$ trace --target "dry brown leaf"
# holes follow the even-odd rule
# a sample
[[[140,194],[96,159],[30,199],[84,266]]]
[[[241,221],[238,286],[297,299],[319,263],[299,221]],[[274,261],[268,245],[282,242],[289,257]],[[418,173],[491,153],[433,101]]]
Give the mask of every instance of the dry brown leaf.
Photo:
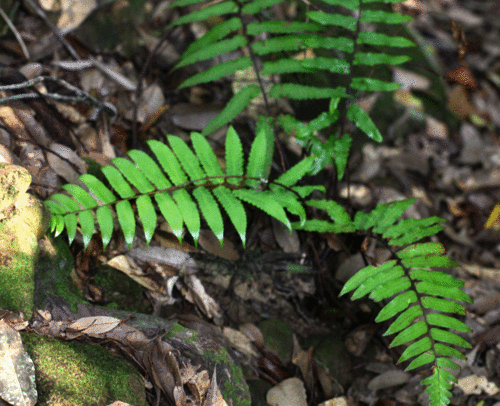
[[[263,335],[261,331],[258,327],[251,323],[245,323],[239,327],[240,332],[250,339],[251,342],[256,344],[257,346],[262,347],[264,346],[264,339]]]
[[[200,372],[189,378],[186,382],[189,389],[196,399],[197,403],[201,405],[204,398],[210,386],[210,381],[208,371],[204,370]]]
[[[182,287],[182,291],[186,299],[197,306],[208,318],[213,319],[216,324],[220,323],[222,319],[222,312],[217,302],[210,296],[206,292],[199,278],[193,275],[185,275],[183,280],[185,287]]]
[[[293,364],[297,365],[301,371],[303,378],[304,376],[306,386],[310,389],[314,387],[313,366],[314,362],[313,355],[313,347],[309,348],[309,350],[305,351],[301,348],[294,333],[293,340],[293,344],[294,344],[292,360]]]
[[[97,7],[97,0],[91,0],[81,1],[79,0],[61,0],[61,5],[62,13],[58,21],[57,25],[63,34],[65,34],[77,28]]]
[[[286,253],[300,253],[300,242],[297,230],[290,231],[284,224],[277,220],[273,218],[272,221],[272,225],[274,236],[278,244],[283,250]]]
[[[369,390],[375,391],[379,389],[389,388],[406,383],[411,378],[411,374],[407,372],[402,371],[398,369],[392,369],[381,374],[377,376],[370,381],[367,386]]]
[[[454,85],[448,95],[448,100],[447,105],[448,109],[456,115],[461,120],[465,120],[469,118],[474,115],[478,115],[478,112],[475,106],[470,102],[468,93],[464,85]]]
[[[266,397],[268,404],[272,406],[307,406],[307,401],[306,392],[303,381],[297,378],[290,378],[281,382],[269,390]]]
[[[63,145],[55,143],[53,143],[49,146],[52,152],[47,153],[47,159],[51,168],[60,176],[66,180],[66,182],[79,185],[83,185],[82,182],[77,178],[82,174],[87,172],[87,164],[71,149]]]
[[[453,83],[460,84],[464,86],[469,90],[476,91],[480,88],[473,74],[470,69],[464,66],[459,67],[451,70],[447,72],[447,80]]]
[[[207,395],[203,406],[227,406],[227,404],[223,398],[218,386],[216,378],[216,369],[214,369],[210,386],[207,392]]]
[[[243,354],[248,357],[257,357],[258,354],[252,342],[246,335],[241,332],[231,328],[227,327],[223,327],[222,331],[224,336],[228,340],[232,347],[236,349]]]
[[[164,286],[160,284],[156,281],[149,277],[143,274],[142,269],[137,266],[133,260],[125,255],[120,255],[113,258],[107,262],[107,266],[108,265],[126,274],[132,279],[138,283],[151,291],[160,293],[164,291]]]
[[[218,116],[221,111],[223,106],[218,104],[200,105],[180,103],[170,108],[169,114],[174,125],[187,130],[196,131],[202,131],[214,118]]]
[[[121,322],[121,320],[113,317],[105,316],[93,316],[81,318],[72,323],[69,327],[74,330],[93,337],[100,337],[104,334],[112,330],[118,326]]]

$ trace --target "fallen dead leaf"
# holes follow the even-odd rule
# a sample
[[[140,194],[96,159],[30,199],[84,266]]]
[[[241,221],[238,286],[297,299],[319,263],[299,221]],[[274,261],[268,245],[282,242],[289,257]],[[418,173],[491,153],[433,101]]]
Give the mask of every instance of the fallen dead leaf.
[[[488,381],[485,376],[470,375],[470,376],[465,377],[458,380],[457,386],[463,391],[465,395],[474,395],[472,394],[480,395],[484,391],[487,395],[492,396],[500,392],[500,390],[494,382]]]
[[[303,381],[297,378],[290,378],[281,382],[269,390],[266,397],[268,404],[272,406],[307,406],[307,400],[305,387]]]

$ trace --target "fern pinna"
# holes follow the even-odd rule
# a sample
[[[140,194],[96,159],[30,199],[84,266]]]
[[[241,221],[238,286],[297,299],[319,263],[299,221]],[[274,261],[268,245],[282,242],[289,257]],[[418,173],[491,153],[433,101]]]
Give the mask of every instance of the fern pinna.
[[[218,3],[178,18],[172,25],[179,25],[197,21],[203,21],[214,16],[226,18],[192,44],[184,53],[175,68],[183,67],[244,48],[243,56],[220,63],[191,77],[182,83],[181,88],[217,80],[245,70],[251,70],[256,83],[250,83],[238,90],[219,115],[202,132],[207,134],[230,122],[257,96],[262,95],[267,106],[268,99],[286,98],[295,100],[331,98],[330,111],[321,114],[309,123],[305,124],[286,114],[279,117],[278,124],[289,134],[294,134],[298,143],[310,150],[317,159],[311,171],[316,173],[330,162],[336,166],[339,180],[343,177],[352,138],[347,135],[343,124],[338,124],[338,134],[332,134],[324,143],[315,133],[345,118],[375,141],[382,142],[382,136],[366,112],[356,104],[352,102],[359,93],[397,90],[400,85],[384,79],[372,77],[374,68],[405,63],[410,60],[409,56],[400,54],[400,50],[415,45],[407,38],[376,32],[376,27],[382,23],[397,25],[409,21],[410,17],[397,14],[386,7],[384,3],[396,3],[404,0],[325,0],[326,5],[338,11],[332,13],[318,7],[305,13],[306,21],[281,21],[269,20],[269,8],[274,7],[283,0],[252,0],[234,1],[230,0]],[[286,83],[278,77],[291,74],[311,78],[321,75],[334,75],[333,82],[343,84],[333,88],[329,86],[318,87],[310,84]],[[170,7],[179,7],[205,2],[205,0],[176,0]],[[272,79],[276,79],[269,89],[264,84]],[[344,107],[339,115],[339,102]]]

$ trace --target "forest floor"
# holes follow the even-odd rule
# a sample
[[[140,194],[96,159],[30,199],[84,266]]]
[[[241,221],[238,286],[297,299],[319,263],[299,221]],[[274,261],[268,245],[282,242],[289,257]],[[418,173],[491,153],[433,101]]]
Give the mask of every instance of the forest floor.
[[[393,94],[360,101],[372,114],[384,137],[384,143],[357,142],[348,165],[349,180],[335,184],[338,200],[357,210],[371,210],[376,204],[412,197],[420,198],[405,214],[414,218],[440,216],[446,220],[444,231],[437,236],[451,258],[463,265],[454,274],[465,282],[465,290],[474,300],[464,320],[474,331],[466,337],[472,344],[453,391],[452,405],[500,405],[500,227],[485,229],[485,225],[500,196],[500,2],[475,0],[409,0],[401,4],[402,11],[416,17],[410,25],[427,60],[412,62],[428,74],[399,69],[393,77],[404,86]],[[308,392],[307,404],[339,405],[344,404],[388,406],[426,404],[419,374],[406,373],[396,363],[400,352],[388,349],[382,326],[374,324],[375,307],[366,301],[349,302],[348,297],[336,298],[344,281],[364,265],[356,241],[341,241],[333,235],[320,241],[282,230],[279,225],[253,214],[246,253],[230,235],[222,250],[210,230],[201,231],[199,249],[190,244],[189,237],[181,247],[166,226],[154,236],[152,245],[191,253],[200,261],[197,276],[202,283],[190,295],[178,288],[173,298],[150,292],[140,298],[125,295],[123,307],[168,318],[195,329],[205,323],[223,329],[227,340],[238,340],[237,329],[262,340],[264,347],[256,346],[241,358],[256,405],[265,405],[265,394],[270,388],[290,377],[297,377]],[[188,139],[189,131],[199,131],[222,110],[220,104],[232,90],[230,81],[176,91],[177,86],[191,74],[187,69],[171,70],[182,52],[192,41],[197,30],[215,22],[173,28],[157,50],[160,34],[174,16],[162,1],[115,2],[94,10],[89,2],[69,2],[62,12],[45,3],[44,20],[27,4],[15,10],[15,0],[0,5],[10,17],[15,30],[0,24],[0,86],[43,75],[63,79],[98,99],[112,103],[119,113],[113,122],[105,113],[93,118],[94,109],[86,104],[45,102],[31,105],[27,110],[0,105],[0,162],[14,163],[29,170],[34,180],[29,191],[43,200],[87,170],[89,158],[103,166],[149,139],[162,139],[169,133]],[[105,253],[95,237],[86,252],[79,237],[72,245],[77,274],[90,302],[103,305],[114,294],[97,281],[105,263],[123,271],[117,258],[126,252],[126,245],[119,235]],[[251,140],[252,116],[239,116],[234,126],[248,147]],[[178,271],[145,262],[142,271],[155,281],[158,274]],[[223,133],[208,136],[218,156],[223,154]],[[278,405],[305,404],[289,385],[284,390],[291,396]],[[57,20],[58,32],[68,30],[62,45],[47,23]],[[69,94],[61,85],[47,82],[45,90]],[[338,247],[350,242],[354,248],[348,253]],[[304,370],[317,372],[304,379]],[[219,311],[207,310],[214,301]]]

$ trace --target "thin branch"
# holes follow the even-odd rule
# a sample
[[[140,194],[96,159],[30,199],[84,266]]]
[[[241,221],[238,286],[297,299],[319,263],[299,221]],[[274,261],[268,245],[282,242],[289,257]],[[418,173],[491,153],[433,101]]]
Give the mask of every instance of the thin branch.
[[[8,96],[0,99],[0,105],[19,100],[32,99],[41,97],[45,97],[60,101],[82,103],[106,112],[112,116],[117,116],[117,111],[115,106],[110,103],[101,101],[97,99],[80,89],[59,78],[50,76],[40,76],[21,83],[9,85],[0,86],[0,91],[11,90],[17,90],[32,87],[41,82],[46,81],[52,81],[64,87],[74,93],[74,96],[68,96],[55,93],[27,93]]]
[[[145,76],[156,54],[164,44],[170,34],[170,30],[168,28],[163,34],[159,41],[155,47],[150,53],[147,58],[139,75],[137,87],[135,93],[135,101],[133,106],[132,117],[132,148],[138,148],[137,125],[137,121],[138,111],[143,89],[142,83]]]
[[[8,16],[0,6],[0,15],[5,21],[15,36],[19,44],[26,59],[27,60],[31,59],[30,58],[29,52],[19,32],[14,25]]]
[[[56,38],[62,45],[71,55],[75,59],[80,61],[80,57],[73,47],[66,40],[64,36],[54,23],[48,18],[43,10],[32,0],[25,0],[36,12],[44,21],[50,28],[55,35]]]

